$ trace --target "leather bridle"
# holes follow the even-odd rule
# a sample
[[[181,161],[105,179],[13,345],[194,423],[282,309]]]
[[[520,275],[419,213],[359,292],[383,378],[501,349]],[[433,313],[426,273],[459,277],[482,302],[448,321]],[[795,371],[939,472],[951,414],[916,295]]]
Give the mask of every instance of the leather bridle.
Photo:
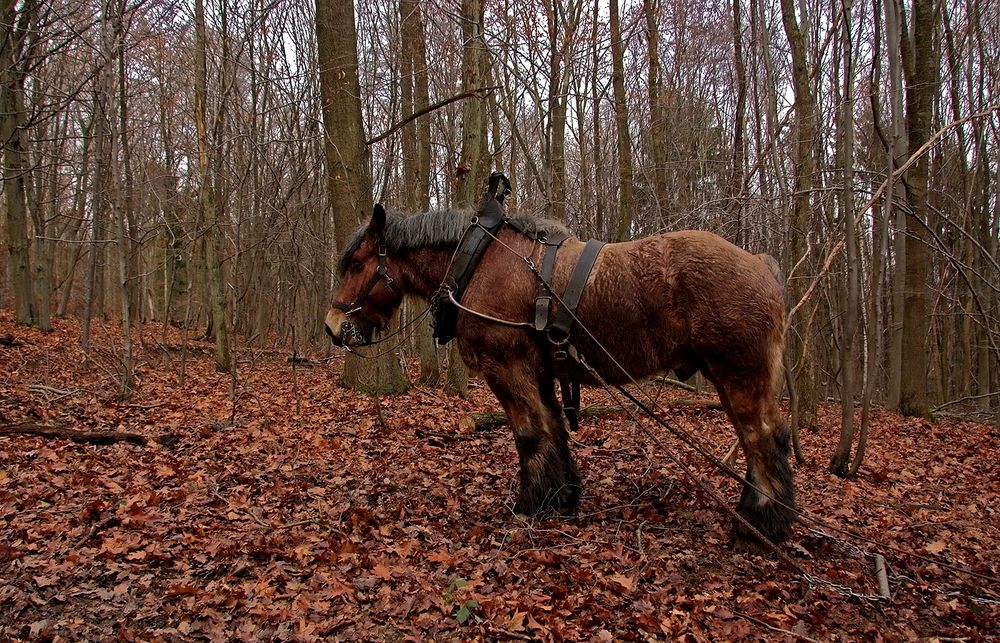
[[[334,308],[343,311],[348,318],[355,315],[363,319],[378,330],[382,330],[382,324],[363,312],[362,308],[374,288],[382,281],[397,299],[401,299],[403,294],[398,285],[388,272],[385,261],[387,253],[385,244],[380,242],[377,249],[378,265],[376,272],[371,276],[366,285],[357,298],[351,303],[346,303],[335,300],[330,305]]]

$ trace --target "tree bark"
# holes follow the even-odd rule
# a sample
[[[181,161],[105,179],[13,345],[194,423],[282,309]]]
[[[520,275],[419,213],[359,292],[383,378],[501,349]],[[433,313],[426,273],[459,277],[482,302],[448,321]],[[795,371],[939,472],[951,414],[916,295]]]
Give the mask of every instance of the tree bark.
[[[593,160],[592,164],[593,170],[592,184],[594,192],[594,221],[591,234],[594,238],[603,239],[608,239],[608,234],[605,218],[604,175],[602,168],[604,164],[601,131],[601,108],[602,94],[599,81],[601,57],[598,47],[598,33],[600,6],[600,0],[594,0],[591,30],[591,62],[592,66],[590,79],[593,116],[592,124],[593,138],[592,150]]]
[[[462,145],[460,158],[456,172],[455,202],[458,208],[473,208],[477,206],[489,172],[489,156],[486,146],[486,99],[477,97],[464,100],[462,107]],[[484,85],[487,51],[483,35],[484,6],[482,0],[462,0],[462,35],[464,44],[462,58],[462,91],[470,91]],[[468,381],[468,370],[460,356],[456,341],[450,345],[445,391],[463,398],[467,395]]]
[[[624,50],[621,29],[618,0],[610,0],[610,32],[612,56],[612,78],[618,151],[618,179],[619,185],[617,215],[614,240],[618,242],[630,239],[632,235],[632,221],[634,204],[633,191],[633,164],[627,100],[624,84]]]
[[[548,215],[558,221],[566,221],[567,176],[566,159],[566,133],[570,71],[566,61],[574,40],[583,2],[575,1],[564,5],[562,0],[545,0],[545,6],[550,49],[548,106],[549,110],[547,149],[549,170]]]
[[[846,306],[840,359],[842,379],[841,388],[841,434],[840,441],[830,463],[831,472],[841,477],[847,477],[851,472],[850,462],[854,430],[855,362],[855,345],[858,332],[859,303],[858,248],[857,230],[854,224],[854,157],[855,153],[854,120],[854,51],[852,39],[852,0],[843,0],[842,41],[844,80],[844,90],[840,118],[840,144],[843,169],[843,186],[841,194],[841,216],[846,243]]]
[[[892,324],[890,336],[887,396],[887,407],[899,409],[901,390],[901,382],[904,303],[903,299],[906,258],[905,234],[906,218],[905,209],[897,206],[904,198],[901,182],[893,181],[893,173],[902,161],[906,146],[906,134],[903,128],[903,106],[902,73],[900,56],[901,10],[898,0],[885,0],[885,15],[887,54],[889,61],[891,138],[888,153],[888,166],[889,184],[886,191],[886,217],[894,222],[896,232],[893,243],[894,256],[892,286]]]
[[[926,344],[930,320],[930,289],[928,283],[930,268],[928,224],[928,158],[922,154],[903,176],[909,208],[906,223],[906,270],[905,274],[900,405],[900,413],[912,416],[925,416],[929,414],[926,385],[928,364]],[[935,45],[935,3],[931,0],[914,0],[911,24],[912,39],[903,38],[903,68],[906,81],[906,118],[908,149],[912,157],[932,134],[932,109],[938,86],[938,52]]]
[[[740,0],[733,0],[733,41],[734,55],[733,68],[735,76],[736,102],[733,129],[733,150],[730,173],[728,211],[737,221],[736,245],[741,245],[743,241],[742,198],[745,184],[746,167],[746,119],[747,87],[746,66],[743,48],[743,34],[742,9]]]
[[[429,95],[425,37],[420,5],[416,0],[400,0],[399,5],[402,41],[401,46],[401,117],[404,119],[428,107]],[[402,131],[402,146],[404,159],[403,192],[405,199],[404,208],[410,212],[426,212],[430,206],[429,177],[431,147],[430,132],[430,116],[426,115],[405,126]],[[419,322],[415,331],[420,368],[419,383],[437,386],[440,376],[440,367],[429,315]],[[414,301],[414,307],[422,307],[427,303]]]
[[[226,297],[221,254],[221,233],[215,182],[209,162],[209,145],[207,125],[207,67],[206,32],[203,0],[195,0],[195,44],[194,115],[197,133],[198,149],[198,166],[200,179],[199,196],[206,229],[204,244],[204,257],[208,283],[208,292],[215,339],[215,368],[217,372],[228,372],[230,368],[230,350],[228,334],[231,323],[225,301]]]
[[[102,95],[101,103],[109,109],[105,114],[107,125],[107,141],[109,145],[109,174],[110,192],[108,201],[115,213],[118,286],[120,290],[120,306],[123,337],[119,397],[123,402],[130,398],[133,381],[133,349],[131,332],[132,322],[132,299],[129,293],[129,248],[126,230],[126,205],[121,183],[122,175],[118,164],[119,154],[118,145],[120,132],[115,132],[121,121],[116,122],[111,116],[111,98],[114,94],[116,66],[111,63],[124,54],[122,43],[122,4],[116,0],[105,0],[102,7],[101,24],[101,34],[102,52],[105,64],[99,79],[99,90]],[[125,106],[119,101],[118,110],[124,110]],[[118,95],[123,102],[124,93]]]
[[[373,206],[370,160],[362,119],[354,3],[349,0],[316,0],[316,30],[322,115],[323,119],[328,196],[332,213],[335,244],[338,249],[343,249],[360,222],[369,217]],[[350,355],[346,356],[341,386],[371,395],[399,393],[407,390],[409,384],[394,352],[375,357],[381,350],[377,347],[359,350],[371,359]]]
[[[814,150],[817,145],[817,126],[816,103],[811,84],[807,63],[805,38],[796,17],[793,0],[781,0],[782,20],[791,51],[796,126],[795,139],[795,190],[792,199],[792,213],[787,240],[788,256],[785,264],[793,266],[803,258],[807,248],[807,236],[812,229],[811,206],[813,179],[816,168]],[[810,302],[801,309],[793,322],[794,332],[790,341],[796,365],[795,375],[798,403],[798,423],[808,428],[816,424],[817,401],[814,348],[812,342],[812,319],[816,303]],[[805,293],[809,280],[795,274],[791,286],[793,299],[798,302]]]
[[[650,114],[650,119],[648,140],[649,154],[652,165],[653,193],[657,212],[663,219],[668,227],[671,225],[671,214],[668,210],[669,197],[666,173],[666,149],[667,141],[661,84],[662,76],[659,53],[659,31],[661,27],[659,17],[659,3],[655,0],[643,0],[643,9],[646,27],[648,67],[647,90]]]
[[[33,309],[33,292],[29,250],[26,177],[31,170],[28,162],[23,129],[26,116],[24,101],[24,85],[26,74],[19,61],[30,20],[30,13],[36,5],[29,3],[22,10],[14,0],[1,0],[0,5],[0,143],[3,147],[3,176],[6,205],[8,264],[15,302],[15,323],[23,325],[35,324],[35,313]]]

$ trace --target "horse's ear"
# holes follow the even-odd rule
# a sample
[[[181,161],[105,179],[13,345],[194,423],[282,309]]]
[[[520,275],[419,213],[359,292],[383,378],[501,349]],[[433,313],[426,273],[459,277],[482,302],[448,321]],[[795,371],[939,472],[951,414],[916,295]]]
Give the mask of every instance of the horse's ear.
[[[375,237],[381,236],[386,224],[386,212],[382,204],[375,204],[372,216],[365,234]]]

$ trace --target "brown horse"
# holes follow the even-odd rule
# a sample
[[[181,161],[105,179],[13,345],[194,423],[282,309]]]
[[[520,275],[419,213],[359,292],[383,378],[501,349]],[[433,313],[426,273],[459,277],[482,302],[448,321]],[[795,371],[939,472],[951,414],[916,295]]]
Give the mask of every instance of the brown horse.
[[[572,341],[587,364],[608,383],[626,383],[672,369],[683,379],[700,370],[717,388],[723,407],[735,427],[748,464],[746,478],[755,488],[745,484],[737,511],[772,541],[784,540],[790,533],[794,512],[792,473],[788,463],[789,435],[776,404],[783,355],[785,306],[782,288],[766,262],[709,232],[683,231],[605,246],[598,256],[577,309],[578,323]],[[530,218],[514,218],[520,230],[505,225],[485,253],[460,302],[482,316],[460,311],[455,332],[460,352],[469,369],[483,377],[502,405],[512,427],[520,462],[520,493],[514,511],[532,514],[544,509],[573,510],[580,499],[580,478],[568,446],[568,433],[554,387],[553,344],[526,323],[534,319],[537,278],[524,258],[540,266],[544,247],[532,235],[566,231],[558,223]],[[341,283],[325,321],[327,332],[338,346],[369,342],[374,332],[385,328],[406,294],[430,298],[445,278],[451,259],[469,223],[469,213],[433,212],[406,217],[388,215],[378,205],[371,221],[357,232],[340,259]],[[572,236],[559,248],[552,280],[552,292],[562,294],[585,244]],[[571,375],[583,383],[594,383],[592,373],[577,365]],[[752,539],[752,534],[735,520],[736,536]],[[491,321],[484,316],[525,324],[517,327]],[[554,297],[551,316],[560,306]]]

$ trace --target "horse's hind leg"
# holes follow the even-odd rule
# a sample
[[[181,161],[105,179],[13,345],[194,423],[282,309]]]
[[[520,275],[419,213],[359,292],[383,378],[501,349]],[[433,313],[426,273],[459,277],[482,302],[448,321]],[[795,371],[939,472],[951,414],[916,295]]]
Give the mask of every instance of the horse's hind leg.
[[[540,381],[527,368],[500,372],[484,370],[484,376],[506,412],[512,428],[520,463],[520,493],[514,508],[516,513],[534,514],[544,510],[572,511],[578,503],[581,490],[579,474],[569,450],[567,431],[557,404],[552,379]]]
[[[718,390],[725,409],[735,427],[747,461],[746,479],[750,484],[744,485],[737,512],[773,543],[782,541],[791,534],[795,514],[794,505],[795,501],[792,472],[789,464],[790,436],[768,387],[756,382],[749,382],[736,378],[719,377],[720,373],[713,373],[710,377]],[[740,521],[736,520],[733,525],[737,539],[756,540],[754,534]]]

